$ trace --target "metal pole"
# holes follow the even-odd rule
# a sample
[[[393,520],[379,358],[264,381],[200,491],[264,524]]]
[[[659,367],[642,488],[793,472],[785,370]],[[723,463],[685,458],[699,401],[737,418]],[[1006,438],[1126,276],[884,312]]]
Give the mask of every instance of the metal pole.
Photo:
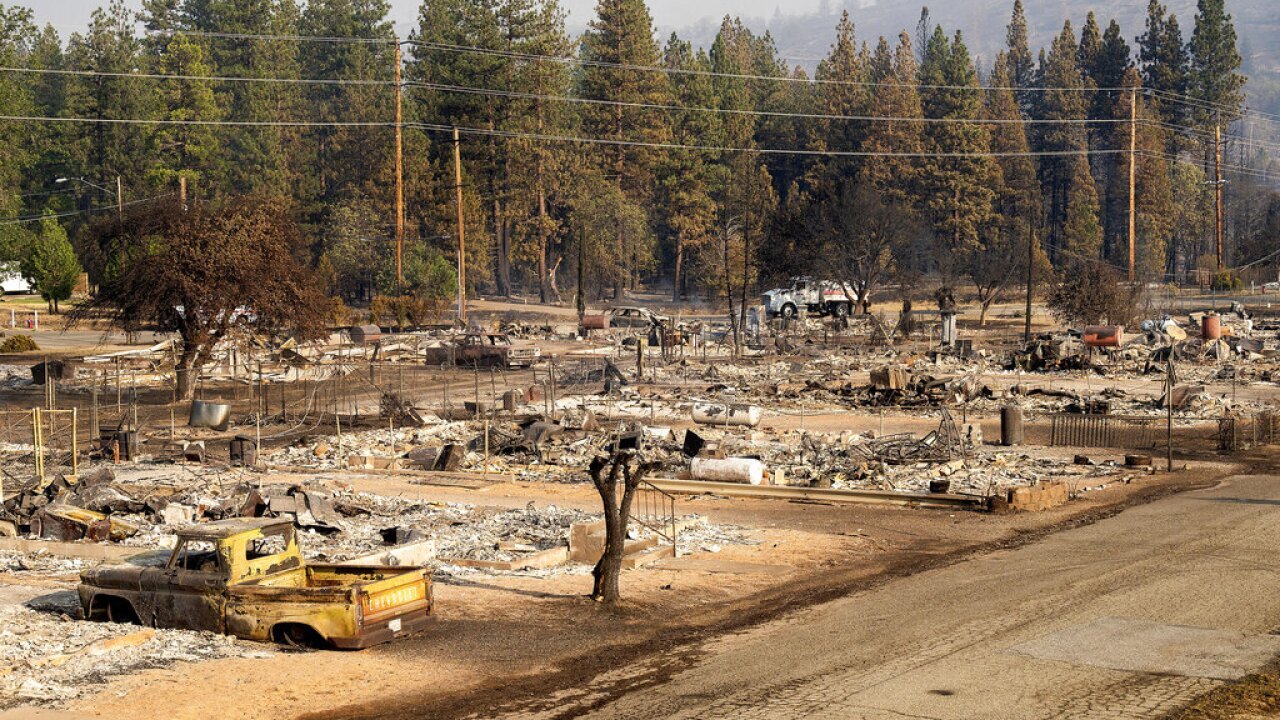
[[[465,232],[459,130],[454,126],[453,131],[453,141],[457,221],[458,245],[458,257],[457,261],[458,273],[458,306],[457,310],[458,320],[465,323],[466,319],[466,269],[465,246]]]
[[[402,287],[403,281],[404,219],[404,196],[402,144],[402,57],[400,44],[397,38],[393,37],[395,66],[394,70],[396,103],[395,112],[395,181],[396,239],[396,285],[398,291]]]
[[[1136,223],[1136,206],[1135,193],[1136,181],[1135,177],[1136,171],[1136,87],[1131,92],[1131,100],[1129,132],[1129,173],[1128,177],[1129,203],[1128,228],[1128,282],[1135,282],[1135,245]]]
[[[1173,470],[1172,449],[1173,394],[1175,377],[1172,359],[1169,359],[1167,366],[1167,389],[1166,394],[1167,416],[1167,430],[1166,435],[1167,443],[1166,448],[1167,470],[1170,474]]]

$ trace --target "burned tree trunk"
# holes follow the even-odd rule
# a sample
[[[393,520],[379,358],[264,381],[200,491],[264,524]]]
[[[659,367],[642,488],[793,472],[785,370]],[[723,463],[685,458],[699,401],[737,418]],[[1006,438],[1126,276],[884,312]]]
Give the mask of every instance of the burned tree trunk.
[[[616,454],[610,458],[598,457],[593,459],[589,468],[591,479],[602,499],[606,536],[604,552],[593,570],[593,588],[591,597],[598,602],[615,603],[620,599],[619,582],[623,559],[631,504],[634,492],[648,472],[657,466],[653,463],[643,463],[633,467],[634,453],[625,452]],[[621,476],[622,496],[618,497],[619,476]]]

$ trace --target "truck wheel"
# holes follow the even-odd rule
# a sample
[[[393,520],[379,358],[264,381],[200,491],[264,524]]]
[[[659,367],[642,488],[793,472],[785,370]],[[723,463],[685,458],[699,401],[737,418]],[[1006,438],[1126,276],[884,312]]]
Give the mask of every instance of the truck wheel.
[[[790,303],[787,303],[782,307],[781,316],[786,319],[791,319],[796,317],[797,313],[797,309],[795,305]]]
[[[832,313],[836,318],[843,318],[848,316],[850,311],[849,304],[841,302],[833,304]]]
[[[100,597],[94,599],[91,609],[89,619],[115,623],[140,624],[140,620],[136,612],[130,603],[122,598],[112,597]]]
[[[324,639],[314,629],[307,625],[295,623],[286,623],[272,627],[272,639],[276,642],[290,647],[316,649],[326,647]]]

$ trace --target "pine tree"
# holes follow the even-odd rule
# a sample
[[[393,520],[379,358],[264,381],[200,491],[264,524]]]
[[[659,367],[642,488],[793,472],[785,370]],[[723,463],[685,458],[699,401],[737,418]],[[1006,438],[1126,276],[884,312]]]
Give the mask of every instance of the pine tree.
[[[644,0],[599,0],[595,16],[582,38],[581,53],[584,60],[629,66],[616,67],[587,64],[580,69],[578,87],[580,96],[587,99],[635,103],[664,104],[670,100],[666,74],[635,68],[659,65],[660,49],[654,39],[653,22]],[[616,141],[660,142],[670,137],[663,114],[650,110],[619,105],[591,105],[582,114],[583,130],[587,137],[610,139]],[[600,145],[598,152],[598,162],[606,175],[612,175],[621,194],[640,207],[648,207],[654,186],[653,177],[658,155],[652,148],[620,145]],[[624,253],[628,286],[634,287],[640,271],[653,265],[652,229],[639,236],[626,236],[626,224],[619,222],[616,227],[617,245]]]
[[[1069,159],[1071,173],[1066,190],[1066,204],[1064,217],[1058,237],[1060,244],[1058,251],[1069,258],[1082,259],[1095,259],[1100,256],[1103,237],[1102,229],[1098,216],[1098,199],[1095,185],[1086,157],[1076,154]]]
[[[1016,88],[1008,53],[1002,52],[997,55],[990,77],[983,117],[992,121],[990,147],[992,152],[1005,155],[996,159],[994,215],[984,229],[981,247],[969,255],[969,274],[976,287],[981,308],[980,323],[984,323],[989,307],[999,299],[1008,287],[1025,277],[1028,254],[1026,248],[1040,224],[1040,189],[1033,160],[1025,154],[1030,150],[1027,132],[1012,86]],[[1039,273],[1048,266],[1048,260],[1037,242],[1033,250],[1033,260]]]
[[[261,126],[220,128],[217,153],[205,175],[205,185],[224,193],[249,194],[264,192],[288,197],[311,177],[297,161],[302,154],[300,128]],[[295,0],[187,0],[178,7],[162,0],[152,7],[151,18],[155,23],[177,23],[166,30],[298,36],[300,12]],[[207,38],[208,62],[223,77],[300,78],[298,56],[301,43],[264,39]],[[276,121],[300,118],[302,111],[301,85],[263,82],[220,82],[215,85],[215,102],[226,117],[247,121]]]
[[[1045,156],[1040,164],[1040,177],[1046,205],[1045,216],[1051,258],[1056,266],[1062,260],[1058,250],[1068,246],[1065,239],[1070,203],[1078,196],[1075,221],[1080,224],[1083,211],[1081,203],[1086,195],[1094,197],[1094,221],[1097,222],[1096,189],[1088,171],[1089,163],[1084,155]],[[1047,54],[1043,55],[1039,72],[1044,89],[1040,94],[1034,117],[1045,120],[1077,120],[1085,116],[1086,106],[1083,77],[1078,63],[1077,47],[1071,24],[1067,20],[1060,34],[1056,36]],[[1083,126],[1073,122],[1052,122],[1039,125],[1036,146],[1037,150],[1054,153],[1081,153],[1089,148]],[[1077,230],[1077,237],[1088,235]],[[1081,177],[1081,165],[1085,171]]]
[[[156,153],[153,157],[149,175],[153,185],[175,189],[180,175],[186,177],[191,187],[207,192],[213,188],[203,188],[202,181],[218,153],[219,139],[215,127],[200,125],[175,125],[159,125],[155,132]],[[190,80],[179,82],[166,82],[158,87],[161,104],[160,116],[170,121],[217,120],[221,117],[211,81]],[[205,48],[186,36],[178,33],[155,37],[160,44],[159,56],[152,59],[154,72],[159,74],[207,77],[215,74],[208,62]]]
[[[353,37],[386,41],[381,43],[300,43],[299,62],[309,76],[349,81],[390,81],[394,79],[394,44],[387,0],[309,0],[299,21],[302,34],[325,37]],[[306,128],[303,139],[306,155],[311,160],[307,196],[323,203],[362,197],[390,218],[394,200],[394,150],[392,129],[352,127]],[[304,85],[301,100],[314,117],[339,123],[383,120],[394,117],[394,91],[390,87],[362,84]]]
[[[1157,0],[1149,0],[1145,33],[1138,38],[1138,57],[1141,68],[1143,87],[1155,92],[1156,107],[1161,119],[1166,123],[1185,124],[1189,119],[1185,104],[1172,97],[1188,94],[1190,62],[1186,47],[1175,15],[1166,15],[1168,9]]]
[[[543,302],[550,302],[550,253],[560,249],[561,224],[552,211],[552,206],[564,196],[572,161],[571,149],[554,141],[531,139],[513,139],[509,141],[507,172],[509,189],[508,212],[512,224],[512,252],[516,258],[532,267]],[[544,99],[571,95],[571,68],[562,62],[540,61],[514,66],[509,86],[537,97],[515,101],[509,126],[536,135],[568,135],[574,118],[572,106],[562,101]],[[508,38],[516,52],[557,57],[569,56],[573,47],[565,29],[565,13],[556,0],[538,0],[534,3],[514,2],[509,5],[517,11],[507,13]]]
[[[869,106],[870,96],[865,86],[857,83],[866,79],[867,59],[858,49],[855,36],[855,26],[845,10],[836,29],[836,39],[828,55],[817,66],[815,78],[819,83],[816,91],[818,112],[831,115],[866,115]],[[822,128],[822,136],[814,138],[818,149],[849,152],[860,147],[868,131],[864,122],[843,120],[828,120],[818,123]],[[857,174],[859,165],[855,159],[845,157],[826,160],[822,173],[825,182],[834,183]]]
[[[1217,123],[1227,123],[1240,115],[1244,99],[1243,88],[1246,79],[1240,72],[1241,58],[1236,45],[1236,34],[1230,14],[1226,12],[1224,0],[1198,0],[1195,25],[1189,45],[1191,64],[1188,93],[1203,104],[1212,106],[1219,110],[1197,109],[1195,116],[1196,125],[1207,130]]]
[[[71,139],[70,170],[66,175],[85,178],[90,182],[111,188],[105,191],[82,184],[81,207],[115,204],[116,198],[112,195],[117,175],[123,180],[125,199],[150,194],[146,182],[154,155],[154,128],[135,124],[94,123],[77,125],[67,132]],[[71,35],[66,55],[67,66],[72,69],[125,74],[133,74],[141,63],[142,46],[135,34],[135,15],[119,0],[114,0],[108,7],[94,10],[87,33]],[[67,114],[77,117],[151,119],[159,114],[159,105],[154,80],[102,75],[70,77],[66,87]]]
[[[2,122],[0,126],[0,154],[5,158],[0,163],[0,218],[11,218],[23,214],[23,194],[27,187],[30,169],[38,161],[31,140],[44,136],[42,128],[34,124]],[[7,66],[23,66],[27,63],[37,31],[31,20],[31,12],[23,8],[6,8],[0,4],[0,64]],[[14,73],[0,73],[0,115],[30,116],[36,114],[36,99],[25,79]],[[17,257],[29,238],[26,229],[19,223],[0,224],[0,259],[8,260]]]
[[[1028,28],[1022,0],[1015,0],[1011,17],[1006,33],[1007,59],[1012,86],[1020,89],[1018,98],[1020,106],[1024,112],[1028,112],[1033,102],[1033,94],[1027,90],[1034,84],[1035,67],[1028,40]]]
[[[875,83],[872,104],[877,115],[899,118],[920,118],[923,111],[916,83],[918,71],[909,33],[899,33],[897,48],[891,51],[886,40],[881,38],[871,63],[870,80]],[[894,201],[905,206],[909,204],[920,181],[921,162],[918,157],[868,157],[864,162],[862,177]],[[917,153],[923,150],[924,123],[907,119],[877,123],[861,145],[864,152]]]
[[[979,229],[989,218],[994,198],[992,180],[995,167],[990,157],[978,156],[989,151],[989,133],[978,121],[982,110],[981,94],[972,60],[959,32],[950,40],[938,26],[931,37],[926,62],[919,67],[920,85],[927,86],[921,94],[924,117],[953,121],[927,123],[924,132],[924,150],[939,154],[924,160],[921,187],[924,209],[929,217],[939,243],[938,261],[944,274],[949,272],[965,253],[979,247]],[[966,157],[940,155],[947,153],[970,154]]]
[[[678,302],[685,293],[691,267],[708,267],[704,252],[708,249],[715,228],[717,207],[716,196],[725,179],[716,154],[712,152],[686,151],[669,153],[659,169],[660,203],[664,213],[663,222],[669,242],[673,284],[672,299]],[[675,114],[671,125],[673,143],[716,145],[723,144],[724,128],[719,116],[711,112],[686,111]],[[716,91],[708,75],[693,73],[672,74],[672,90],[676,103],[688,107],[716,107]],[[692,46],[672,33],[664,51],[663,63],[666,68],[706,72],[712,67],[710,59],[702,52],[694,54]]]

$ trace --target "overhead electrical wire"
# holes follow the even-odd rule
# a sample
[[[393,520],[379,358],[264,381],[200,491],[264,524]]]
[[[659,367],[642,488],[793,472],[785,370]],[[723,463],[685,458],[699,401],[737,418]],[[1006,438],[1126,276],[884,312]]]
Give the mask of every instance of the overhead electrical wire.
[[[88,70],[58,69],[0,66],[0,72],[9,72],[35,74],[48,74],[68,76],[77,76],[150,79],[190,81],[298,84],[395,86],[395,82],[391,80],[302,78],[184,75],[132,72],[116,72]]]
[[[0,219],[0,226],[7,225],[22,224],[41,221],[45,219],[54,219],[90,213],[117,210],[121,207],[127,207],[153,201],[161,198],[173,196],[174,192],[162,194],[125,202],[118,204],[103,205],[84,210],[70,211],[59,213],[38,215],[16,218]]]
[[[533,100],[544,100],[605,106],[660,110],[676,112],[700,112],[750,116],[848,121],[892,121],[934,123],[1010,124],[1128,124],[1130,119],[1109,118],[1101,119],[1077,118],[1045,119],[1023,119],[1001,118],[997,119],[945,117],[941,118],[888,116],[852,115],[739,109],[647,103],[531,93],[435,83],[408,81],[404,85],[442,92]]]

